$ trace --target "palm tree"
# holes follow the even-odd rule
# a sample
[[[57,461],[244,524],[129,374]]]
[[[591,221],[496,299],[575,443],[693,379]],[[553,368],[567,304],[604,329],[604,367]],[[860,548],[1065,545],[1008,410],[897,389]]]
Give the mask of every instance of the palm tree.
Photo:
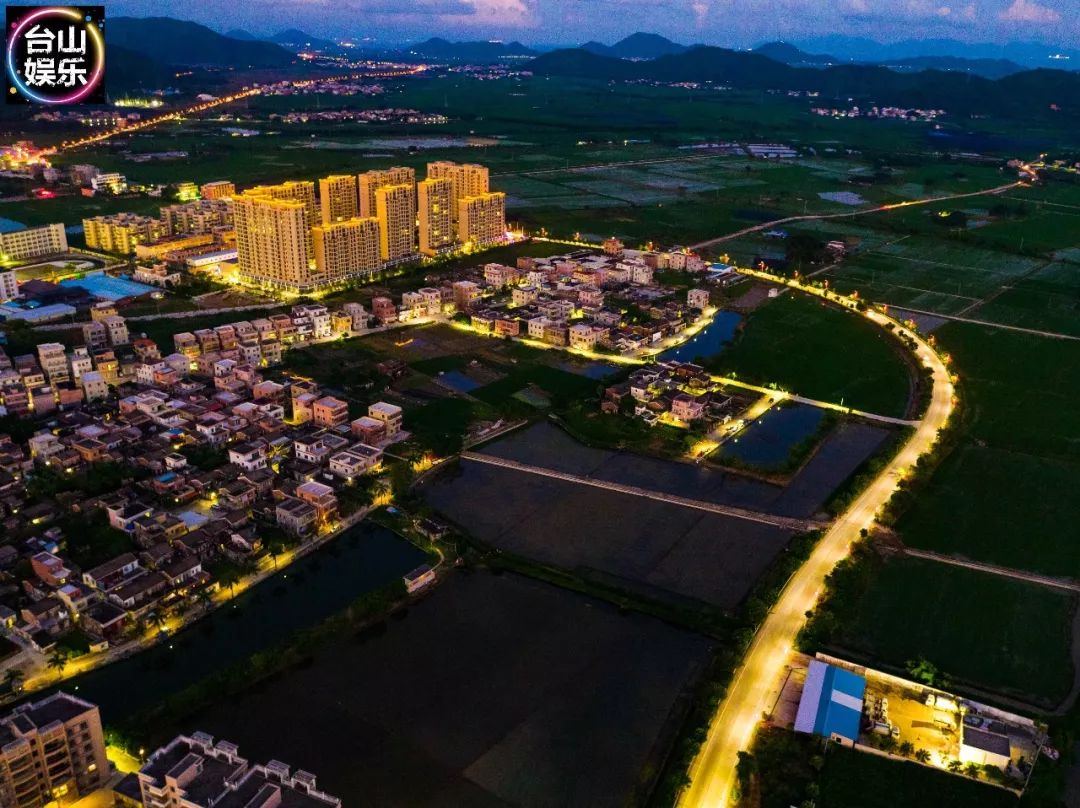
[[[68,658],[66,653],[61,648],[55,648],[47,660],[48,667],[56,670],[58,680],[62,677],[63,671],[67,664]]]
[[[203,609],[205,611],[210,609],[213,603],[213,599],[211,593],[205,588],[201,588],[195,592],[194,596],[196,603],[200,605]]]

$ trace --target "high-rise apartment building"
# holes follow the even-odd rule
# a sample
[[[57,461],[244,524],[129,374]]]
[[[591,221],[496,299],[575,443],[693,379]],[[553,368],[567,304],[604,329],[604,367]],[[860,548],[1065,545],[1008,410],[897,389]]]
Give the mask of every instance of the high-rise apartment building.
[[[353,175],[333,175],[319,180],[319,196],[321,208],[321,220],[324,225],[356,218],[358,213],[357,184],[357,178]]]
[[[238,273],[246,281],[275,288],[294,289],[310,286],[311,280],[308,258],[308,248],[311,238],[306,204],[300,199],[277,198],[262,189],[252,189],[234,198],[234,218],[237,235]]]
[[[283,201],[293,201],[300,202],[304,207],[306,231],[305,240],[305,252],[309,259],[313,257],[313,250],[310,238],[310,229],[318,222],[314,183],[310,181],[289,181],[281,184],[266,186],[258,186],[243,193],[247,195],[257,195]]]
[[[353,218],[346,221],[316,226],[312,231],[316,270],[318,283],[332,283],[348,278],[371,273],[380,267],[380,229],[378,219],[370,218]]]
[[[377,216],[375,191],[379,188],[391,185],[405,185],[414,186],[416,182],[415,171],[412,167],[398,167],[379,170],[373,170],[359,174],[358,179],[359,215],[363,217],[372,217]]]
[[[215,743],[212,736],[198,732],[188,736],[180,736],[152,754],[137,774],[140,802],[146,808],[339,808],[341,800],[318,790],[315,775],[301,770],[291,772],[288,765],[279,761],[253,765],[240,756],[237,745],[221,740]]]
[[[236,195],[236,187],[233,182],[226,180],[221,180],[203,184],[200,188],[200,193],[203,199],[218,199],[229,198]]]
[[[48,805],[71,803],[104,786],[110,777],[110,765],[106,757],[106,747],[98,708],[93,704],[63,693],[57,693],[38,702],[25,704],[0,719],[0,804],[6,808],[42,808]]]
[[[447,161],[438,161],[427,164],[427,179],[448,179],[451,183],[452,222],[457,225],[461,198],[479,196],[489,192],[489,173],[486,167],[476,164],[460,164]]]
[[[376,209],[380,232],[380,255],[383,261],[394,262],[416,255],[415,197],[415,189],[413,185],[405,184],[381,187],[376,190]]]
[[[463,197],[458,204],[458,239],[461,243],[482,246],[492,244],[504,238],[506,230],[505,217],[505,193],[495,192]]]
[[[452,182],[447,178],[425,180],[417,183],[419,250],[424,255],[433,256],[445,251],[455,243],[455,232],[453,226],[452,203]]]

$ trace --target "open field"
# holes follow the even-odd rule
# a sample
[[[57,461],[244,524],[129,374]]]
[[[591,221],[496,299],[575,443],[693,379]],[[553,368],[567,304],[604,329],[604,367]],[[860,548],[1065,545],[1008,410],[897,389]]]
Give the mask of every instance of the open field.
[[[830,276],[840,291],[858,290],[864,297],[875,301],[950,314],[957,314],[975,305],[984,298],[1027,273],[1036,271],[1044,261],[921,236],[912,236],[891,241],[868,250],[863,249],[843,262]]]
[[[1037,337],[952,322],[936,332],[942,345],[951,353],[960,379],[964,408],[960,444],[915,494],[914,501],[896,525],[904,541],[914,546],[1051,575],[1080,578],[1080,554],[1073,539],[1079,514],[1075,494],[1080,481],[1080,449],[1074,437],[1080,433],[1080,344]]]
[[[811,796],[819,808],[921,808],[931,805],[953,808],[1015,808],[1019,803],[1014,795],[1004,790],[911,762],[885,758],[868,752],[852,750],[834,743],[824,747],[820,739],[768,726],[757,735],[752,750],[752,765],[747,767],[743,781],[743,793],[759,798],[761,808],[784,808],[805,804],[804,799]]]
[[[653,597],[662,591],[732,610],[739,605],[768,566],[786,545],[790,534],[781,528],[509,469],[463,460],[459,469],[426,485],[424,500],[485,544],[544,564],[566,569]]]
[[[903,557],[882,559],[869,548],[862,548],[830,574],[826,596],[800,641],[811,649],[821,646],[887,669],[903,669],[915,660],[927,660],[953,682],[1055,707],[1069,693],[1074,677],[1070,651],[1076,598],[1061,591],[926,560]]]
[[[1074,438],[1080,431],[1080,343],[1055,340],[961,323],[951,323],[934,332],[938,341],[952,357],[965,399],[965,432],[973,438],[996,448],[1011,449],[1036,455],[1080,459],[1080,443]]]
[[[789,533],[779,528],[617,492],[464,460],[459,467],[425,484],[424,500],[484,543],[542,563],[583,573],[652,595],[663,591],[733,609],[745,598],[768,565],[786,547]],[[882,443],[885,431],[860,425],[844,425],[827,439],[812,460],[784,487],[724,471],[584,446],[549,424],[543,423],[515,432],[483,448],[485,454],[535,466],[719,504],[805,518],[815,513],[833,490]]]
[[[708,363],[710,370],[761,384],[777,384],[784,389],[807,397],[834,402],[882,415],[903,416],[907,408],[910,385],[908,368],[899,350],[881,330],[852,314],[800,295],[782,295],[749,315],[736,341]]]
[[[826,756],[826,764],[821,774],[821,808],[920,808],[927,804],[928,795],[933,795],[934,804],[956,808],[1010,808],[1018,805],[1019,801],[1011,792],[907,761],[890,760],[834,745]]]
[[[483,448],[483,453],[526,464],[700,500],[787,516],[808,518],[817,512],[834,489],[879,448],[889,433],[884,429],[860,423],[847,423],[834,430],[800,471],[783,486],[766,482],[730,471],[625,452],[592,448],[582,444],[551,424],[537,424],[526,430],[518,430]]]
[[[972,316],[978,319],[1018,326],[1080,336],[1080,265],[1063,261],[1049,264],[1011,286],[1009,290],[973,311]]]
[[[637,615],[622,615],[610,607],[546,585],[510,575],[456,573],[434,593],[395,618],[317,652],[312,663],[190,719],[188,731],[197,727],[237,743],[247,756],[258,759],[274,757],[319,774],[319,785],[351,805],[465,805],[490,808],[512,805],[541,808],[568,805],[617,806],[639,802],[647,794],[673,727],[669,724],[676,699],[703,664],[709,647],[704,639]]]
[[[914,504],[896,524],[905,542],[911,546],[957,555],[1010,568],[1030,570],[1053,576],[1080,578],[1080,548],[1075,540],[1076,525],[1080,523],[1080,499],[1076,495],[1080,474],[1080,463],[966,444],[956,448],[937,470],[930,484],[918,493]]]

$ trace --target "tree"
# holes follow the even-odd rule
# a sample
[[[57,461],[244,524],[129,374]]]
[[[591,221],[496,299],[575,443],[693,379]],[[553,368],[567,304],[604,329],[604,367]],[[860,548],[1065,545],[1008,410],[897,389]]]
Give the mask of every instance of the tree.
[[[958,760],[950,760],[947,766],[947,770],[952,773],[959,773],[963,767],[963,764]]]
[[[900,745],[898,750],[900,754],[906,757],[911,757],[914,751],[914,747],[912,743],[907,741],[903,741]]]
[[[208,611],[211,607],[213,603],[213,599],[211,594],[207,588],[201,588],[195,592],[194,597],[195,601],[204,611]]]
[[[930,762],[931,754],[928,750],[920,748],[914,752],[914,757],[918,762],[926,764]]]
[[[25,678],[25,674],[20,668],[10,668],[5,672],[4,682],[10,692],[15,693],[21,690],[22,683]]]
[[[67,654],[61,648],[55,648],[47,660],[48,667],[57,671],[57,679],[59,680],[62,676],[63,672],[66,667],[68,660]]]
[[[980,774],[980,769],[979,765],[973,762],[969,762],[964,769],[964,774],[971,778],[978,779]]]

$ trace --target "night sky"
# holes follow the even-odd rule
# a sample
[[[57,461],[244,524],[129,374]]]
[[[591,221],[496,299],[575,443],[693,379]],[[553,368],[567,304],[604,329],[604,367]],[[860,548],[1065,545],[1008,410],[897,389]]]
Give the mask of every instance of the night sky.
[[[774,39],[797,40],[832,34],[866,37],[884,42],[912,39],[945,38],[976,42],[1036,41],[1074,47],[1080,42],[1080,0],[197,0],[114,0],[106,4],[108,15],[165,16],[194,20],[223,31],[235,26],[263,36],[292,26],[327,38],[368,37],[392,44],[437,35],[458,39],[514,38],[529,44],[574,44],[591,39],[611,42],[639,29],[663,34],[677,41],[743,47]]]

